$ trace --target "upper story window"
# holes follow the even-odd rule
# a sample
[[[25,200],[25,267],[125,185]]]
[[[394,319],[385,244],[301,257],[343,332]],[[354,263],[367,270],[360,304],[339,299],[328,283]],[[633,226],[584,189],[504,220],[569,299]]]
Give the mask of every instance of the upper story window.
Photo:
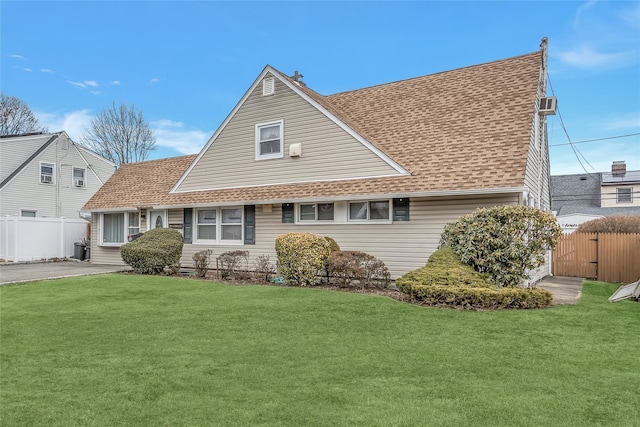
[[[85,188],[86,184],[85,173],[85,169],[83,168],[78,168],[74,167],[73,170],[73,187],[80,188]]]
[[[617,188],[616,191],[616,202],[619,203],[633,203],[632,188]]]
[[[256,125],[256,160],[279,158],[283,158],[283,120],[273,122],[260,124]]]
[[[51,163],[47,163],[41,162],[40,165],[40,183],[49,184],[54,184],[55,182],[54,175],[55,177],[55,165]]]
[[[349,202],[349,208],[348,210],[349,220],[354,221],[365,221],[390,220],[390,204],[388,200],[381,200],[379,201],[375,201]]]
[[[309,203],[305,204],[299,204],[298,209],[298,217],[299,221],[333,221],[335,208],[333,203]]]

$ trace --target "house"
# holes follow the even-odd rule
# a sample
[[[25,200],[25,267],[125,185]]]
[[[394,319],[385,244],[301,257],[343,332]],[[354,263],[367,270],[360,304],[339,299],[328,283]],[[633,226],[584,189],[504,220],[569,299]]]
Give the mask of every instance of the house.
[[[604,172],[564,175],[555,175],[551,177],[552,199],[552,209],[555,213],[565,233],[571,233],[581,224],[591,220],[609,216],[626,215],[640,215],[640,171],[627,171],[625,161],[613,161],[610,172]]]
[[[115,167],[113,163],[72,141],[64,131],[55,133],[38,133],[0,137],[0,216],[40,217],[59,218],[59,217],[78,218],[81,208],[90,198],[109,178],[114,172]]]
[[[555,98],[546,98],[546,38],[540,50],[529,54],[463,68],[330,95],[320,95],[304,83],[299,73],[289,76],[267,65],[198,154],[123,165],[82,208],[92,214],[94,248],[92,254],[93,263],[122,263],[118,248],[127,241],[128,235],[158,227],[171,227],[184,233],[183,266],[193,266],[192,255],[199,250],[212,249],[215,256],[230,250],[248,250],[251,258],[266,254],[275,262],[274,240],[286,232],[310,232],[333,237],[343,250],[362,250],[384,260],[394,278],[423,265],[438,245],[444,225],[480,207],[510,204],[550,208],[550,179],[545,115],[554,113]],[[548,274],[548,269],[539,270],[533,280]]]

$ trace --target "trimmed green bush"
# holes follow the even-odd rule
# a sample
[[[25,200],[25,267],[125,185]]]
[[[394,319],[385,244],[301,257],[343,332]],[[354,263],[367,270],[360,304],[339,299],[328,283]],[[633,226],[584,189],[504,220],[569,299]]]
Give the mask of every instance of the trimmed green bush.
[[[120,247],[121,258],[132,268],[134,272],[144,274],[156,274],[160,273],[173,274],[178,273],[180,266],[180,259],[183,247],[183,238],[180,232],[176,230],[167,228],[155,228],[144,233],[137,239]]]
[[[563,231],[554,216],[549,212],[525,206],[497,206],[492,208],[479,209],[446,225],[441,237],[441,247],[451,247],[464,263],[472,266],[476,271],[489,273],[493,281],[500,286],[517,287],[523,279],[528,278],[527,272],[544,264],[546,250],[554,248]]]
[[[336,251],[331,253],[327,260],[327,270],[332,282],[338,286],[345,287],[353,286],[363,288],[387,288],[390,283],[390,274],[384,262],[369,254],[357,251]]]
[[[462,286],[424,285],[412,285],[404,291],[415,301],[419,301],[427,305],[440,306],[452,306],[467,309],[527,309],[542,308],[550,306],[552,302],[552,295],[549,291],[541,289],[509,288],[485,288]]]
[[[330,244],[324,237],[317,234],[293,232],[278,236],[275,242],[275,247],[278,259],[281,274],[288,283],[300,286],[313,285],[317,283],[319,274],[323,268],[325,261],[330,253]]]
[[[326,239],[329,244],[329,248],[331,252],[341,251],[340,247],[336,241],[332,238],[328,236],[323,237]]]
[[[410,272],[401,277],[396,280],[396,285],[399,290],[408,294],[410,288],[415,285],[463,286],[476,287],[496,287],[492,283],[487,273],[480,273],[476,271],[470,266],[462,263],[457,254],[450,248],[441,248],[432,254],[425,266]]]

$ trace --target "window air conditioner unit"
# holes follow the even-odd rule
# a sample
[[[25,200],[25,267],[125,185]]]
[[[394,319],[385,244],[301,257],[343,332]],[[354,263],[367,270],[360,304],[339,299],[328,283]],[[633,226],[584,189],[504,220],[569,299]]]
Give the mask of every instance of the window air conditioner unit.
[[[539,115],[556,115],[557,101],[556,97],[546,97],[540,99],[539,110]]]
[[[74,182],[74,186],[77,187],[84,187],[84,180],[82,179],[75,179]]]
[[[44,183],[52,183],[52,176],[50,175],[41,175],[41,182]]]

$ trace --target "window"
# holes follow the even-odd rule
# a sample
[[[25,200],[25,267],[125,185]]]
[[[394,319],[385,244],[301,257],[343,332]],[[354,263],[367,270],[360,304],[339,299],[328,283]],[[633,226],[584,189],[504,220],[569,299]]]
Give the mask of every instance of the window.
[[[44,163],[40,162],[40,183],[51,184],[55,183],[54,177],[55,165],[50,163]]]
[[[281,119],[280,121],[256,125],[256,160],[279,158],[283,158],[283,122]]]
[[[619,203],[632,203],[632,188],[617,188],[616,191],[616,202]]]
[[[360,221],[373,220],[371,221],[384,220],[389,220],[390,216],[389,209],[390,204],[388,200],[381,201],[375,201],[353,202],[349,202],[349,220]]]
[[[334,203],[312,203],[310,204],[299,204],[299,221],[334,221]]]
[[[35,210],[21,209],[20,214],[21,217],[37,217],[37,210]]]
[[[196,241],[209,243],[224,242],[243,243],[243,207],[225,207],[223,208],[214,208],[200,209],[196,210]]]
[[[238,241],[242,239],[242,208],[234,208],[232,209],[221,209],[221,240],[234,240]]]
[[[112,244],[112,245],[123,244],[125,241],[125,217],[124,213],[104,213],[102,216],[102,243],[107,245]]]
[[[197,210],[197,240],[216,240],[216,209],[210,210]]]
[[[137,212],[132,212],[128,213],[128,236],[135,235],[133,234],[138,234],[140,231],[139,220],[139,216]]]
[[[74,166],[73,171],[73,187],[80,188],[84,188],[86,183],[85,178],[85,169],[81,168],[75,168]]]

